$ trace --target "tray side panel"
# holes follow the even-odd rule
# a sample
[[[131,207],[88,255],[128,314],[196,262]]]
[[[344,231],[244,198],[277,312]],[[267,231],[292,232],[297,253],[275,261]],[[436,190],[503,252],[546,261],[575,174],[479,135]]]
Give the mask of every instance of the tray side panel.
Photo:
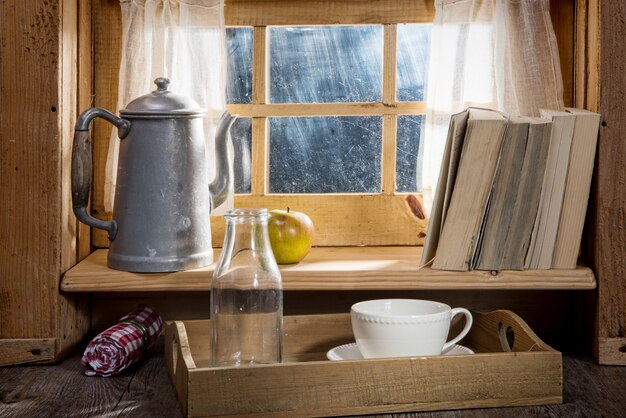
[[[234,369],[190,369],[188,392],[188,416],[255,415],[272,414],[302,416],[320,416],[471,408],[558,403],[562,402],[562,370],[561,353],[543,352],[480,354],[469,356],[407,358],[355,361],[297,363]]]
[[[324,353],[330,349],[339,345],[354,342],[354,338],[351,325],[350,313],[343,313],[341,314],[301,315],[284,316],[284,323],[283,350],[286,356],[290,356],[307,353]]]
[[[291,315],[283,317],[283,352],[285,361],[302,361],[306,359],[325,360],[325,353],[331,348],[354,341],[349,314],[340,314],[304,315]],[[181,334],[180,326],[185,330],[185,341],[196,367],[208,367],[210,352],[210,320],[192,320],[188,321],[176,321],[177,327],[171,327],[166,330],[171,334]]]
[[[187,415],[188,405],[188,389],[189,371],[196,368],[191,352],[189,344],[187,330],[184,323],[179,321],[175,321],[165,325],[165,360],[167,365],[169,377],[175,389],[179,404],[184,415]]]

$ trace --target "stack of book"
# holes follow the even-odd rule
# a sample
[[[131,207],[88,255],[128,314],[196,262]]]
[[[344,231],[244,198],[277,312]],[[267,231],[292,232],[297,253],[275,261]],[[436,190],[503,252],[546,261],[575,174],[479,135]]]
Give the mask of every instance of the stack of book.
[[[475,270],[572,269],[576,267],[592,177],[600,118],[599,114],[579,109],[567,109],[563,111],[541,110],[541,117],[510,117],[493,110],[470,108],[451,117],[450,125],[421,262],[422,266],[432,264],[433,269],[460,271]]]

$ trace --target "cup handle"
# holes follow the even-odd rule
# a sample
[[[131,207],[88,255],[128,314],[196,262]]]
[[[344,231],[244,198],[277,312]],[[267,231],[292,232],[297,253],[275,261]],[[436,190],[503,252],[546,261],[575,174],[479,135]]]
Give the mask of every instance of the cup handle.
[[[466,321],[465,326],[458,336],[457,336],[450,341],[445,343],[442,349],[441,355],[450,350],[455,344],[467,335],[470,330],[473,323],[473,319],[471,314],[468,309],[462,308],[453,308],[450,312],[450,319],[451,319],[458,314],[462,314],[465,315]]]

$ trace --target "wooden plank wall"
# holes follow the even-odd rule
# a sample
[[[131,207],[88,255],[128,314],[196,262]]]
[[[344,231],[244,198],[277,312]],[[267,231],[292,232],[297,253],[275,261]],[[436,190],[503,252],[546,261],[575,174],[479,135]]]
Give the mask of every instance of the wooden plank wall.
[[[581,21],[579,27],[580,48],[587,52],[577,64],[577,75],[584,83],[576,94],[577,102],[601,113],[602,119],[596,161],[596,167],[584,241],[585,258],[595,272],[598,282],[596,328],[596,355],[600,363],[626,365],[626,168],[626,77],[626,49],[624,44],[626,37],[626,3],[592,0],[579,0],[578,10]]]
[[[582,341],[583,336],[577,333],[578,324],[571,320],[571,313],[577,309],[577,297],[587,291],[525,290],[377,290],[373,291],[287,291],[284,297],[284,315],[299,315],[321,313],[346,313],[350,311],[350,306],[358,301],[381,298],[411,298],[441,301],[453,307],[464,307],[475,310],[486,311],[501,309],[509,309],[520,315],[541,338],[556,349],[572,353],[581,353],[585,347]],[[114,292],[93,294],[92,333],[100,332],[109,326],[139,303],[147,303],[155,307],[165,320],[178,320],[209,319],[209,292]],[[545,306],[551,306],[547,314]]]
[[[19,2],[1,2],[0,7],[0,40],[0,169],[0,264],[0,365],[31,362],[45,362],[57,359],[82,338],[89,326],[88,309],[84,295],[60,295],[59,285],[62,272],[75,264],[77,258],[76,221],[71,212],[69,180],[71,130],[76,110],[77,34],[78,10],[77,1],[42,2],[35,0],[24,0]]]
[[[116,88],[117,70],[114,66],[108,76],[91,77],[92,60],[110,63],[120,46],[93,42],[91,24],[95,33],[106,20],[100,12],[92,16],[92,5],[97,10],[103,3],[117,5],[117,1],[109,0],[42,2],[34,0],[0,3],[2,22],[0,29],[0,75],[0,191],[4,197],[0,204],[0,363],[49,361],[57,358],[86,332],[90,313],[84,297],[63,295],[58,292],[59,278],[64,270],[90,252],[88,239],[76,240],[75,236],[89,237],[89,229],[77,227],[69,206],[69,137],[77,106],[80,111],[92,104],[114,109],[115,103],[94,102],[92,93],[98,89]],[[619,210],[613,212],[613,220],[623,220],[623,199],[616,198],[619,191],[609,179],[623,160],[623,146],[617,141],[621,112],[614,110],[615,124],[610,123],[613,146],[602,151],[599,158],[604,175],[599,175],[597,190],[608,183]],[[569,16],[573,16],[571,0],[553,0],[553,19],[566,25],[555,25],[566,79],[574,50],[570,46]],[[603,211],[613,210],[613,206],[603,202],[596,196],[595,229],[590,238],[601,243],[602,234],[621,223],[601,223]],[[623,337],[624,313],[619,307],[607,310],[605,316],[616,314],[618,319],[609,321],[605,337]],[[604,276],[623,274],[623,264],[612,267],[607,256],[600,257],[598,248],[592,248],[597,265]],[[615,46],[621,46],[619,29],[613,29],[612,46],[603,45],[604,60],[608,62]],[[608,23],[620,18],[620,5],[613,6],[602,16]],[[618,63],[604,63],[603,76],[617,78]],[[600,290],[605,299],[624,284],[616,280],[617,286]],[[351,10],[352,19],[364,23],[357,7]],[[565,81],[565,96],[572,97],[572,83]],[[613,302],[618,306],[624,301],[615,295]],[[593,68],[585,79],[593,81]],[[613,101],[619,97],[616,92],[609,95]],[[611,160],[612,151],[617,152],[617,159]],[[612,239],[620,231],[616,228],[612,232]],[[318,295],[317,302],[325,299],[325,295]]]

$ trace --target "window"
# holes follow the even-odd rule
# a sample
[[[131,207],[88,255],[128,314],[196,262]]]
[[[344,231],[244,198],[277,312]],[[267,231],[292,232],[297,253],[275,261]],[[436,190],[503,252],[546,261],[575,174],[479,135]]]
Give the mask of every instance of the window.
[[[311,2],[296,0],[252,1],[234,0],[226,2],[224,8],[231,55],[231,82],[228,88],[229,110],[242,116],[234,126],[237,154],[245,169],[237,173],[235,204],[239,207],[292,208],[305,211],[314,218],[317,229],[316,245],[409,245],[421,243],[427,221],[417,217],[420,195],[415,176],[423,162],[416,158],[422,151],[415,135],[423,125],[425,72],[413,69],[426,68],[428,25],[434,19],[434,2],[430,0],[387,0],[353,1],[322,0]],[[361,67],[354,74],[381,79],[370,83],[370,91],[352,83],[347,89],[337,88],[334,96],[298,96],[292,91],[276,92],[271,83],[285,83],[292,74],[273,80],[272,75],[277,67],[272,68],[272,43],[295,43],[313,37],[328,37],[323,41],[330,45],[337,41],[376,42],[366,54],[380,70],[363,72]],[[327,182],[342,191],[329,193],[327,188],[315,190],[298,183],[302,174],[287,173],[282,164],[297,168],[304,154],[282,159],[273,159],[270,153],[282,150],[281,140],[293,146],[292,131],[307,130],[328,141],[328,134],[356,120],[361,127],[377,133],[367,138],[367,146],[361,149],[360,159],[367,159],[367,174],[374,173],[379,182],[359,176],[366,188],[350,190],[334,176]],[[116,107],[121,31],[119,2],[95,2],[94,7],[94,71],[95,105],[109,109]],[[572,32],[574,6],[569,2],[551,0],[551,15],[559,44],[565,89],[564,96],[566,104],[572,104],[574,46]],[[94,186],[92,196],[92,211],[97,216],[106,217],[103,200],[105,186],[104,175],[110,132],[109,125],[96,122],[94,129]],[[214,244],[223,242],[223,220],[215,216],[212,225]],[[106,233],[94,229],[91,242],[97,247],[108,247]],[[316,171],[330,171],[340,164],[330,164]],[[312,75],[303,68],[296,75],[303,77]],[[329,29],[345,28],[330,36]],[[305,172],[314,171],[307,166],[298,168]],[[277,173],[278,181],[272,181],[272,173]],[[320,149],[327,149],[313,139]],[[318,163],[306,160],[314,167]]]
[[[227,33],[229,80],[227,94],[230,112],[241,115],[233,129],[236,163],[235,182],[237,206],[291,207],[309,213],[316,219],[318,245],[358,245],[415,244],[420,242],[426,224],[415,217],[408,203],[416,201],[406,193],[420,193],[417,175],[421,171],[420,142],[425,108],[424,99],[427,71],[430,25],[426,24],[304,26],[228,27]]]

